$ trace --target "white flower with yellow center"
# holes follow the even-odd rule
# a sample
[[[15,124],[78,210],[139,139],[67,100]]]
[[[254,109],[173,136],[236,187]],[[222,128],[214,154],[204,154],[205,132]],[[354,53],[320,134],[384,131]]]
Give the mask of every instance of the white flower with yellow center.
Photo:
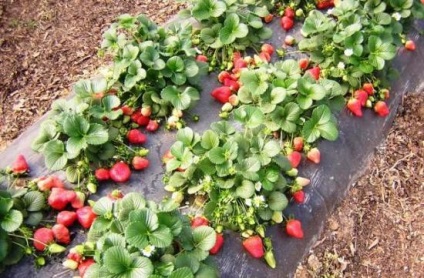
[[[147,257],[150,257],[153,253],[155,249],[155,246],[151,245],[146,246],[142,251],[142,254]]]
[[[345,68],[345,64],[343,62],[339,62],[337,66],[338,69],[344,70]]]
[[[349,57],[353,55],[353,50],[350,48],[344,50],[344,56],[345,54],[348,58]]]

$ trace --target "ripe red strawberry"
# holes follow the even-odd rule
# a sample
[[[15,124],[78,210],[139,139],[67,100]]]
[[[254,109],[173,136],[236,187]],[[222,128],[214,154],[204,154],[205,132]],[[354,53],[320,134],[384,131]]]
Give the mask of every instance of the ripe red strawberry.
[[[288,160],[290,161],[291,165],[293,168],[297,168],[298,167],[300,163],[302,158],[301,153],[298,152],[298,151],[294,151],[287,155]]]
[[[24,156],[20,154],[13,163],[12,166],[12,170],[14,174],[21,174],[25,173],[29,171],[29,167],[26,160]]]
[[[212,255],[216,255],[219,252],[222,247],[224,243],[224,238],[222,233],[216,233],[216,241],[214,247],[208,252]]]
[[[307,73],[308,73],[316,80],[318,80],[320,77],[320,68],[317,66],[316,66],[312,68],[307,71]]]
[[[85,273],[90,266],[96,262],[91,258],[88,258],[81,262],[78,267],[79,275],[80,277],[84,278]]]
[[[302,70],[306,70],[308,68],[309,64],[309,59],[307,58],[303,58],[299,60],[299,66]]]
[[[280,24],[282,28],[286,31],[288,31],[293,28],[294,24],[294,22],[292,18],[285,16],[284,15],[281,19]]]
[[[291,7],[287,7],[284,11],[284,16],[286,16],[293,19],[295,18],[295,12]]]
[[[316,7],[319,9],[327,9],[333,7],[334,7],[334,0],[317,0],[316,3]]]
[[[368,98],[368,93],[364,90],[356,90],[354,93],[354,97],[360,101],[361,105],[361,106],[365,106]]]
[[[121,161],[114,164],[110,170],[110,176],[113,181],[118,183],[125,182],[129,180],[131,176],[131,172],[130,167],[126,163]]]
[[[200,62],[204,62],[206,63],[208,62],[208,58],[204,55],[197,55],[196,60]]]
[[[227,102],[228,102],[229,98],[232,94],[232,92],[230,88],[226,86],[222,86],[215,89],[211,92],[212,97],[216,99],[219,102],[223,104]]]
[[[149,160],[143,157],[138,156],[134,156],[132,160],[132,165],[135,170],[141,170],[146,169],[149,165]]]
[[[97,215],[95,214],[90,206],[86,206],[76,210],[77,218],[82,227],[86,229],[90,228],[95,219],[96,219]]]
[[[305,199],[305,194],[303,190],[298,191],[293,193],[293,198],[296,203],[300,204],[304,203]]]
[[[146,126],[148,123],[150,119],[149,116],[144,116],[142,115],[140,110],[138,110],[131,115],[131,120],[141,126]]]
[[[255,258],[262,258],[264,255],[264,248],[261,237],[257,235],[256,235],[248,238],[243,241],[243,246],[246,250],[251,255]]]
[[[274,15],[273,17],[273,14],[269,14],[264,17],[264,22],[266,23],[270,23],[273,19]]]
[[[198,216],[194,218],[193,218],[191,222],[191,227],[193,228],[201,226],[208,226],[209,224],[209,223],[208,219],[202,216]]]
[[[225,79],[224,82],[224,86],[227,86],[228,87],[233,91],[237,92],[239,90],[240,86],[239,82],[237,81],[235,81],[231,79]]]
[[[292,237],[296,238],[301,239],[305,236],[304,235],[300,221],[295,219],[290,219],[292,220],[287,221],[286,226],[286,231],[289,236]]]
[[[75,192],[76,196],[75,199],[71,202],[71,206],[75,209],[76,209],[80,208],[84,206],[85,198],[85,194],[83,192],[77,191]]]
[[[52,188],[65,188],[65,186],[63,182],[60,178],[56,176],[52,176],[53,181],[53,185]]]
[[[239,69],[246,68],[248,66],[247,62],[243,59],[241,58],[237,58],[239,59],[235,59],[234,62],[234,69]]]
[[[137,129],[131,129],[127,134],[127,138],[129,142],[129,143],[134,144],[143,144],[147,141],[147,137],[141,131]]]
[[[289,46],[293,46],[295,43],[295,38],[293,36],[289,35],[287,35],[284,40],[284,43]]]
[[[146,130],[150,132],[154,132],[158,130],[159,126],[159,124],[157,120],[150,120],[147,126],[146,125]]]
[[[379,101],[375,104],[374,109],[374,110],[379,116],[384,117],[388,115],[389,115],[390,112],[388,106],[387,108],[387,104],[383,101]]]
[[[124,194],[119,190],[116,189],[114,190],[107,195],[109,199],[113,200],[113,201],[123,198]]]
[[[121,109],[124,115],[128,115],[129,116],[133,114],[134,113],[134,109],[131,107],[127,105],[125,105],[121,107]]]
[[[356,116],[358,117],[362,117],[362,107],[361,102],[357,99],[355,99],[353,98],[349,100],[347,104],[347,108]]]
[[[409,40],[405,42],[405,49],[409,51],[414,51],[416,48],[414,41],[410,40]]]
[[[152,110],[150,106],[144,106],[146,107],[142,107],[141,110],[141,115],[145,117],[150,117],[152,113]]]
[[[40,228],[36,230],[33,237],[34,237],[34,239],[33,244],[36,250],[40,251],[44,251],[48,245],[54,242],[54,235],[52,230],[47,228]]]
[[[65,225],[61,224],[55,224],[51,229],[55,238],[57,242],[62,243],[68,245],[70,242],[70,234],[68,229]]]
[[[76,198],[76,194],[74,191],[61,188],[52,188],[51,192],[48,198],[48,204],[54,209],[58,210],[62,210],[71,202]]]
[[[265,52],[269,54],[270,56],[273,55],[274,51],[274,47],[270,44],[266,44],[266,43],[262,45],[261,48],[261,52]]]
[[[374,88],[372,83],[364,83],[362,89],[367,92],[368,95],[373,95],[374,93]]]
[[[307,154],[307,157],[308,159],[316,164],[319,164],[320,162],[320,153],[319,149],[315,147],[315,148],[310,149]]]
[[[67,227],[71,226],[75,221],[77,217],[76,212],[72,211],[62,211],[58,213],[56,221],[58,224],[62,224]]]
[[[110,174],[108,169],[102,168],[100,168],[95,170],[95,176],[98,181],[106,181],[110,179]]]
[[[303,137],[295,137],[293,140],[293,146],[294,150],[299,152],[302,151],[304,144],[304,142]]]
[[[269,53],[265,52],[261,52],[259,55],[259,57],[263,62],[267,63],[271,61],[271,55],[270,57]]]
[[[223,72],[220,72],[218,76],[218,81],[221,83],[225,83],[223,82],[227,79],[231,79],[230,74],[230,73],[226,71],[221,71]]]

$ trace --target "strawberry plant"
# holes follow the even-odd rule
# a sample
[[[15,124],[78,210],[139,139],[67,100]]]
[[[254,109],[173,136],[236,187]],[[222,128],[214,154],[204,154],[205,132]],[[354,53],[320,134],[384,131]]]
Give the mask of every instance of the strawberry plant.
[[[261,41],[268,39],[273,35],[271,29],[265,26],[262,19],[270,14],[267,7],[269,1],[258,1],[236,0],[232,1],[214,0],[190,0],[191,8],[180,13],[182,17],[192,17],[199,22],[200,26],[193,34],[193,40],[201,50],[203,54],[209,57],[211,71],[218,65],[222,69],[232,67],[232,58],[233,52],[247,49],[248,48],[258,48]]]
[[[114,60],[112,66],[108,68],[105,74],[109,84],[115,88],[122,102],[132,107],[142,107],[151,109],[150,115],[155,118],[162,118],[170,115],[173,109],[186,110],[195,104],[199,97],[199,91],[195,88],[201,75],[205,72],[207,63],[196,61],[197,51],[192,47],[191,36],[191,25],[187,23],[177,25],[173,25],[166,29],[158,26],[149,19],[142,15],[135,17],[128,15],[123,15],[103,34],[102,51],[112,56]]]
[[[187,217],[181,215],[177,209],[177,204],[170,200],[158,204],[145,200],[139,193],[130,193],[119,199],[113,200],[108,197],[101,198],[93,205],[93,211],[97,217],[88,234],[87,243],[74,247],[64,265],[72,269],[80,268],[84,262],[93,259],[85,271],[84,278],[104,276],[137,277],[218,277],[217,272],[208,259],[209,250],[215,246],[216,234],[212,228],[205,226],[192,228]]]

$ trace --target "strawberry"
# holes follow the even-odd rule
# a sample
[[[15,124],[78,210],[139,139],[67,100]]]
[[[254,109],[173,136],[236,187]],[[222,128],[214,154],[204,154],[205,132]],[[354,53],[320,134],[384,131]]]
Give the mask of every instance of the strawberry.
[[[265,52],[261,52],[259,55],[259,57],[263,62],[267,63],[271,61],[271,55],[270,57],[269,53]]]
[[[90,266],[96,262],[91,258],[87,259],[86,259],[81,262],[78,267],[79,275],[80,277],[84,278],[85,273]]]
[[[77,245],[73,247],[69,250],[67,257],[67,258],[75,261],[78,263],[80,263],[82,260],[83,259],[84,247],[83,245]]]
[[[310,149],[307,154],[307,157],[308,159],[316,164],[319,164],[320,162],[320,153],[319,149],[315,147],[315,148]]]
[[[115,182],[119,182],[119,183],[128,181],[130,179],[131,173],[130,167],[126,163],[121,161],[114,164],[110,170],[110,175],[111,179]]]
[[[122,199],[124,195],[120,190],[115,189],[115,190],[111,191],[113,192],[108,193],[107,197],[112,200],[114,201],[120,199]]]
[[[76,198],[76,194],[74,191],[61,188],[52,188],[52,189],[48,198],[48,204],[54,209],[58,210],[62,210],[71,202]]]
[[[318,80],[320,76],[320,68],[317,66],[316,66],[312,68],[307,71],[307,73],[308,73],[316,80]]]
[[[360,100],[352,98],[352,99],[349,100],[347,104],[347,108],[356,116],[358,117],[362,117],[363,113],[362,115],[361,105],[362,107]]]
[[[53,184],[52,188],[65,188],[65,186],[63,182],[60,178],[56,176],[52,176],[53,182]]]
[[[143,157],[138,156],[134,156],[132,160],[132,165],[135,170],[141,170],[146,169],[149,165],[149,160]]]
[[[379,116],[383,117],[387,116],[390,112],[388,106],[387,108],[387,104],[383,101],[379,101],[375,104],[374,109],[374,110]]]
[[[288,17],[292,19],[296,18],[295,17],[295,13],[294,11],[291,7],[287,7],[284,11],[284,16]]]
[[[305,194],[303,190],[298,191],[293,193],[293,198],[296,203],[300,204],[304,203],[305,199]]]
[[[212,249],[209,250],[209,252],[211,255],[215,255],[219,252],[222,247],[224,243],[224,238],[222,233],[216,233],[216,240],[215,244]]]
[[[142,107],[141,110],[141,115],[145,117],[150,117],[152,113],[152,110],[150,106],[144,106],[146,107]]]
[[[237,106],[239,103],[239,99],[237,95],[234,94],[230,96],[229,99],[229,103],[233,106]]]
[[[294,150],[299,152],[302,151],[304,144],[304,142],[303,137],[295,137],[293,140],[293,146]]]
[[[333,7],[334,7],[334,0],[318,0],[314,1],[316,2],[316,7],[319,9],[327,9]]]
[[[49,177],[43,177],[39,178],[37,182],[37,186],[40,191],[47,191],[51,189],[54,185],[54,181],[52,176],[47,176]]]
[[[13,163],[12,166],[12,170],[14,174],[21,174],[25,173],[29,171],[29,167],[26,160],[24,156],[20,154]]]
[[[127,138],[129,142],[129,143],[134,144],[143,144],[145,143],[147,139],[146,135],[143,134],[140,130],[136,129],[131,129],[127,134]]]
[[[48,245],[54,242],[54,235],[52,230],[47,228],[40,228],[36,230],[33,237],[34,237],[34,239],[33,244],[36,250],[40,251],[44,251]]]
[[[298,63],[299,63],[299,67],[303,70],[306,70],[308,68],[309,64],[309,59],[307,58],[303,58],[301,59],[300,59]]]
[[[230,88],[226,86],[222,86],[215,89],[211,92],[212,97],[216,99],[219,102],[223,104],[227,102],[228,102],[229,98],[232,94],[232,92]]]
[[[310,184],[310,179],[309,179],[302,177],[296,177],[295,182],[298,185],[302,187],[304,187]]]
[[[90,228],[95,219],[96,219],[97,215],[93,212],[92,207],[88,206],[84,206],[84,207],[77,209],[76,212],[78,221],[81,225],[82,227],[86,229]]]
[[[140,110],[138,110],[131,115],[131,120],[141,126],[146,126],[148,123],[150,119],[148,116],[144,116],[142,115]]]
[[[208,226],[209,224],[209,223],[208,219],[202,216],[196,216],[198,217],[194,217],[191,221],[191,227],[193,228],[201,226]]]
[[[169,149],[162,157],[162,161],[164,164],[168,163],[171,159],[175,158],[174,157]]]
[[[354,93],[354,97],[360,101],[361,105],[361,106],[365,106],[368,98],[368,93],[364,90],[356,90]]]
[[[286,226],[286,231],[289,236],[292,237],[296,238],[301,239],[305,236],[304,235],[300,221],[295,219],[290,219],[292,220],[287,221]]]
[[[405,49],[409,51],[414,51],[416,48],[414,41],[410,40],[409,40],[405,42]]]
[[[158,130],[159,126],[159,124],[157,120],[150,120],[147,126],[146,125],[146,130],[150,132],[154,132]]]
[[[76,213],[73,211],[60,211],[57,216],[56,223],[61,224],[67,227],[71,226],[75,221],[77,217]]]
[[[269,14],[267,15],[263,18],[263,19],[265,23],[270,23],[273,19],[274,15],[273,17],[273,14]]]
[[[102,168],[100,168],[95,170],[95,176],[98,181],[105,181],[110,180],[110,174],[108,169]]]
[[[289,35],[287,35],[284,40],[284,43],[289,46],[293,46],[295,43],[295,38],[293,36]]]
[[[224,82],[224,86],[227,86],[228,87],[233,91],[237,92],[239,90],[240,86],[239,82],[237,81],[235,81],[231,79],[225,79]]]
[[[364,83],[362,89],[367,92],[368,95],[373,95],[374,93],[374,88],[372,83]]]
[[[269,54],[270,56],[273,55],[274,51],[274,47],[270,44],[263,44],[261,47],[261,52],[265,52]]]
[[[384,98],[385,99],[389,99],[390,97],[390,91],[387,89],[382,89],[380,92],[380,93]]]
[[[62,243],[68,245],[70,242],[70,234],[68,229],[65,225],[61,224],[55,224],[51,229],[55,238],[57,242]]]
[[[208,62],[208,58],[204,55],[197,55],[196,60],[196,61],[203,62],[207,63]]]
[[[264,248],[261,237],[257,235],[256,235],[248,238],[243,241],[243,246],[246,250],[251,255],[255,258],[262,258],[264,255]]]
[[[294,151],[287,155],[288,160],[290,161],[291,165],[293,168],[297,168],[298,167],[300,163],[302,158],[301,153],[298,152],[298,151]]]
[[[124,115],[126,115],[130,116],[134,113],[134,109],[131,107],[127,105],[125,105],[121,107],[121,109]]]
[[[230,74],[230,73],[226,71],[221,71],[223,72],[220,72],[218,76],[218,81],[221,83],[225,83],[223,82],[227,79],[231,79]]]
[[[287,31],[293,28],[294,24],[294,22],[292,18],[285,16],[284,15],[281,19],[280,24],[282,28],[286,31]]]
[[[239,69],[246,68],[248,66],[247,62],[243,59],[241,58],[237,58],[239,59],[235,59],[234,62],[234,69]]]
[[[71,202],[71,206],[75,209],[76,209],[80,208],[84,206],[85,198],[85,194],[83,192],[77,191],[75,192],[76,196],[75,199]]]
[[[75,270],[78,268],[78,264],[79,265],[77,261],[70,259],[66,259],[62,264],[65,268],[73,270]]]

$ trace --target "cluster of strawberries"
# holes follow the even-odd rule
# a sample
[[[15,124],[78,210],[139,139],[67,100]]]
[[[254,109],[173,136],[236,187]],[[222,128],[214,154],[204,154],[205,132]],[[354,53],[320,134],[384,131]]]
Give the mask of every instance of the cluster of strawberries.
[[[388,99],[390,94],[389,89],[383,89],[379,91],[379,96],[375,96],[375,90],[373,84],[369,83],[364,83],[361,89],[356,90],[353,94],[352,98],[348,100],[347,104],[347,108],[352,112],[352,114],[358,117],[363,117],[362,107],[366,107],[370,108],[373,107],[373,102],[375,99],[377,97],[381,99]],[[383,117],[387,116],[390,112],[387,104],[382,100],[380,100],[374,103],[374,110],[379,116]]]

